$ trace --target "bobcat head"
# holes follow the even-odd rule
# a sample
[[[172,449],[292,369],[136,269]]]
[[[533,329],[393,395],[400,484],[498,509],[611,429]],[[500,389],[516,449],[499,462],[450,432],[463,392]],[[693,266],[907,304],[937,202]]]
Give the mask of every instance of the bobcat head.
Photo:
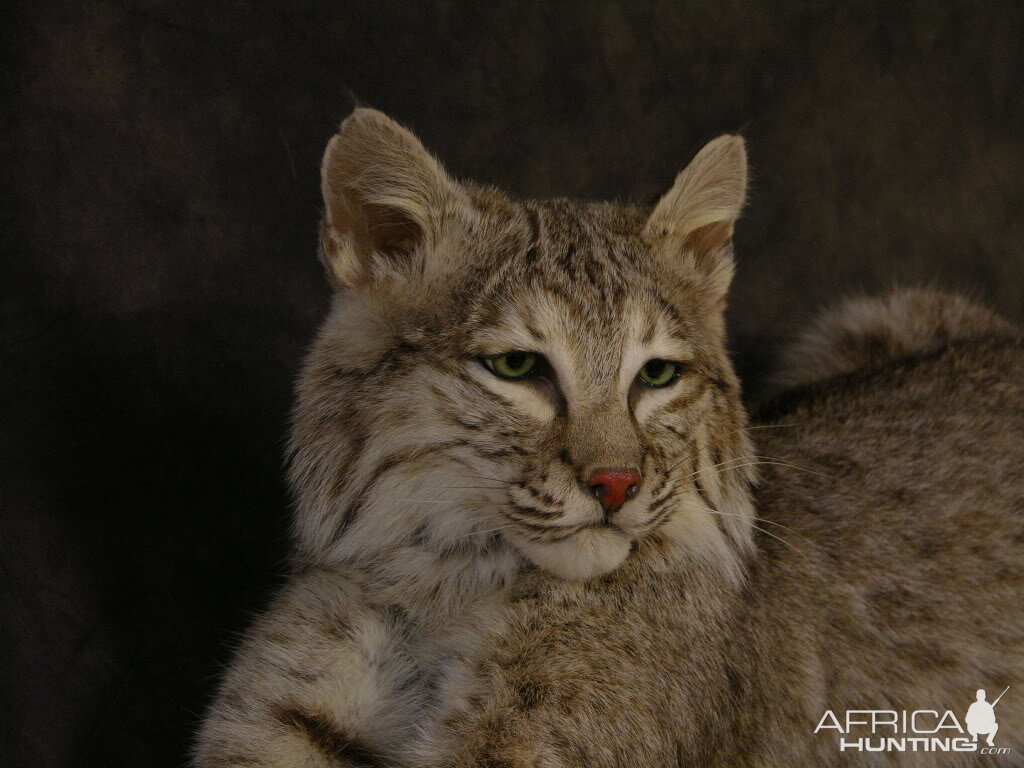
[[[496,190],[453,180],[410,132],[379,112],[358,108],[329,142],[322,165],[323,212],[321,257],[334,290],[333,302],[300,378],[291,447],[291,478],[298,500],[296,535],[299,556],[315,561],[359,559],[396,547],[428,568],[443,552],[474,552],[482,558],[505,546],[547,571],[569,579],[592,578],[620,566],[638,540],[655,539],[737,571],[743,551],[750,546],[752,464],[737,381],[724,347],[723,309],[733,269],[731,236],[746,193],[746,157],[742,139],[723,135],[705,146],[652,211],[634,206],[564,200],[516,201]]]

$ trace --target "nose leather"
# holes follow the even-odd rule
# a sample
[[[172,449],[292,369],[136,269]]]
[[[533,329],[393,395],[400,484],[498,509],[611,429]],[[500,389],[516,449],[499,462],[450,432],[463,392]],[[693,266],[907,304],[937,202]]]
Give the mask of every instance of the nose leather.
[[[640,473],[636,470],[630,469],[603,469],[594,472],[587,481],[587,485],[598,499],[606,512],[612,512],[620,508],[626,500],[634,495],[638,489],[641,481]]]

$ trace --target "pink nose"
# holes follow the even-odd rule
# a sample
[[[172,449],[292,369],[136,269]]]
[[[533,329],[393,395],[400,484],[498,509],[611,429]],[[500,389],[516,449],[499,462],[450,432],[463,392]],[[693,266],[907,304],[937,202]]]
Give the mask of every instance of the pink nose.
[[[639,471],[628,469],[602,469],[593,473],[587,482],[588,487],[599,500],[606,512],[613,512],[619,509],[627,499],[635,495],[639,488],[641,477]]]

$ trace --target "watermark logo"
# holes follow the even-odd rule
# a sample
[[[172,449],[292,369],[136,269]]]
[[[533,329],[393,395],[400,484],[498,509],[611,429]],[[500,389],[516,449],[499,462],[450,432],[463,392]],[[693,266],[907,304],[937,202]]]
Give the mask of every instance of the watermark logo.
[[[989,703],[984,689],[977,690],[974,701],[967,710],[962,722],[952,710],[848,710],[840,714],[827,709],[814,730],[815,734],[832,732],[838,737],[838,751],[885,752],[976,752],[980,754],[999,755],[1010,754],[1010,748],[997,746],[994,739],[999,728],[995,711],[996,706],[1009,689],[1008,686],[995,700]],[[986,737],[980,743],[979,737]]]
[[[970,705],[965,718],[968,731],[976,742],[979,735],[987,735],[987,746],[994,746],[994,738],[998,728],[994,710],[995,706],[1006,690],[990,705],[986,700],[986,693],[985,689],[979,689],[976,694],[976,701]]]

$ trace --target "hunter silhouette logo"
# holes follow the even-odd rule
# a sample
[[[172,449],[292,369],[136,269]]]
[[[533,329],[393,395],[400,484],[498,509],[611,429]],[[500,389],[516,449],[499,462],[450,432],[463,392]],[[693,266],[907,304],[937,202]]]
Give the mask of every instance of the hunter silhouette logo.
[[[994,746],[994,737],[999,728],[995,717],[994,708],[1009,688],[1008,686],[990,705],[986,700],[986,693],[985,689],[979,689],[976,694],[976,701],[970,705],[965,718],[967,729],[976,743],[979,735],[987,735],[987,746]]]
[[[996,706],[1009,689],[1008,685],[993,702],[988,703],[985,689],[977,689],[975,702],[970,705],[962,723],[952,710],[919,709],[915,710],[846,710],[841,717],[831,710],[825,711],[813,733],[834,731],[837,738],[839,751],[882,752],[974,752],[987,755],[1005,755],[1011,752],[1010,747],[996,747],[993,741],[998,729],[995,713]],[[985,744],[979,744],[978,736],[986,736]]]

